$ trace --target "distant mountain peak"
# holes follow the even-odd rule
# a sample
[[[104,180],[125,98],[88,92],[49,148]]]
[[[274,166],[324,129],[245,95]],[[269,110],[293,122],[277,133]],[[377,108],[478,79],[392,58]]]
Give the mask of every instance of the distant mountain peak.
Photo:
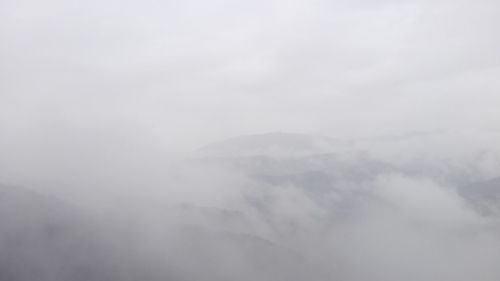
[[[244,135],[213,143],[201,148],[196,152],[204,156],[218,156],[222,157],[241,156],[254,156],[258,155],[277,156],[300,156],[314,154],[331,152],[340,146],[344,146],[346,144],[330,137],[319,135],[313,135],[296,133],[274,132],[250,135]]]

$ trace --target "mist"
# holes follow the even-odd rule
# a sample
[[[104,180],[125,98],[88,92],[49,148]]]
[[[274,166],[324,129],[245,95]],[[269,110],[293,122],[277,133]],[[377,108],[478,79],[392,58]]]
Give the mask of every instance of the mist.
[[[500,41],[498,34],[500,4],[490,0],[312,1],[153,1],[123,1],[1,0],[0,5],[0,280],[176,280],[334,280],[343,281],[440,280],[499,280],[500,238],[500,94]]]

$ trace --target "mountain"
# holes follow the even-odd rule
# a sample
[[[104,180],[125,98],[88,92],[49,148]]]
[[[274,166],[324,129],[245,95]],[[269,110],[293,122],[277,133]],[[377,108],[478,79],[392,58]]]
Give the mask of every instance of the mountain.
[[[136,254],[133,246],[127,243],[130,239],[130,235],[133,231],[126,233],[115,231],[123,227],[105,218],[97,216],[66,202],[52,196],[33,191],[26,188],[0,185],[0,280],[19,281],[39,280],[44,281],[95,281],[106,280],[110,281],[157,280],[152,278],[160,271],[159,267],[153,270],[150,266],[141,261],[141,257]],[[163,277],[167,276],[164,271]]]
[[[287,133],[271,133],[241,136],[207,145],[199,149],[195,155],[197,159],[214,162],[231,167],[235,167],[247,174],[254,175],[261,175],[272,180],[292,175],[296,178],[300,174],[307,175],[311,173],[318,175],[318,180],[323,181],[327,178],[350,181],[363,181],[383,174],[396,173],[414,177],[423,177],[454,185],[472,184],[500,174],[500,149],[495,141],[500,139],[498,133],[461,132],[436,132],[416,134],[402,134],[397,137],[392,136],[346,141],[340,141],[327,136]]]
[[[458,189],[459,194],[465,198],[480,212],[485,215],[500,215],[500,177],[496,177],[485,181],[475,182],[475,183],[460,187]]]
[[[197,161],[223,167],[252,179],[256,186],[267,186],[266,192],[273,194],[281,190],[296,189],[314,203],[327,209],[329,214],[335,216],[343,216],[356,208],[364,198],[372,196],[373,188],[367,188],[380,178],[397,176],[418,181],[430,181],[446,187],[460,189],[459,195],[476,204],[488,205],[489,210],[499,205],[496,198],[498,180],[485,181],[500,166],[500,152],[486,135],[455,132],[438,132],[430,134],[412,134],[393,137],[360,140],[343,143],[328,137],[301,134],[273,133],[236,137],[202,147],[197,155]],[[269,195],[253,195],[247,196],[254,207],[263,212],[262,216],[270,216],[265,210],[272,209],[271,203],[263,203]],[[467,146],[456,146],[457,138]]]
[[[272,242],[254,235],[240,233],[234,224],[245,223],[244,215],[234,211],[192,206],[183,206],[176,210],[170,210],[184,222],[166,226],[156,225],[158,233],[165,232],[166,236],[160,236],[153,240],[150,236],[157,233],[141,229],[145,225],[137,224],[133,221],[119,222],[89,213],[57,198],[24,188],[0,185],[0,280],[19,281],[39,280],[44,281],[112,281],[207,280],[211,281],[248,280],[255,278],[262,280],[328,280],[299,254]],[[187,213],[198,212],[199,220],[189,219]],[[239,264],[234,264],[235,258],[239,259]],[[153,249],[150,243],[156,243]]]
[[[470,141],[471,150],[453,144],[454,137],[427,134],[347,142],[343,142],[324,136],[287,133],[269,133],[232,138],[204,146],[177,171],[173,172],[175,179],[165,177],[165,194],[171,195],[169,188],[178,184],[191,201],[164,206],[162,198],[158,198],[161,206],[144,216],[122,209],[122,216],[90,212],[53,196],[25,188],[0,185],[0,280],[81,281],[105,280],[112,281],[207,280],[211,281],[236,280],[371,280],[372,272],[379,274],[379,280],[400,280],[405,278],[385,278],[398,271],[393,265],[403,258],[426,257],[414,264],[428,266],[424,261],[435,255],[434,251],[426,252],[430,240],[436,248],[446,242],[447,248],[440,248],[443,260],[454,259],[447,254],[450,248],[460,248],[467,259],[468,248],[461,245],[477,245],[476,234],[498,229],[497,225],[477,215],[500,216],[500,177],[494,176],[499,166],[495,146],[485,147],[479,142]],[[475,208],[477,214],[462,205],[463,200]],[[205,196],[215,200],[196,200]],[[413,270],[413,264],[403,264]],[[408,276],[404,268],[401,276]],[[378,264],[381,259],[388,263]]]
[[[97,280],[103,277],[101,256],[102,252],[97,250],[100,246],[94,238],[95,234],[91,227],[91,223],[85,215],[74,207],[55,198],[22,188],[0,185],[0,243],[1,247],[0,256],[0,280]]]
[[[262,134],[241,136],[210,144],[201,148],[197,151],[199,155],[204,156],[230,157],[239,156],[254,156],[258,155],[275,156],[297,156],[310,155],[335,151],[347,145],[347,143],[325,136],[293,133],[274,132]]]

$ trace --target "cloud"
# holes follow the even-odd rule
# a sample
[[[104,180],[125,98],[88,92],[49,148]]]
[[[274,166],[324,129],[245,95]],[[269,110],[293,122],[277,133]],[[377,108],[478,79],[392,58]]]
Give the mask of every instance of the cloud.
[[[159,265],[174,243],[163,237],[175,224],[168,220],[168,211],[175,217],[174,205],[181,203],[211,210],[206,213],[246,218],[234,230],[258,236],[247,239],[265,248],[282,247],[298,252],[327,272],[333,272],[348,280],[496,280],[499,242],[488,221],[474,213],[448,186],[465,178],[469,181],[498,175],[498,141],[484,130],[498,130],[500,119],[499,72],[498,3],[488,0],[316,1],[200,1],[123,1],[3,0],[0,9],[0,180],[29,186],[121,219],[131,233],[133,245],[145,250],[138,256]],[[383,175],[364,184],[344,183],[362,194],[345,217],[316,202],[310,192],[292,184],[269,186],[240,172],[184,159],[185,152],[226,136],[269,131],[321,132],[343,139],[366,138],[353,145],[367,151],[367,155],[394,165],[423,167],[420,176]],[[399,135],[414,131],[468,132],[393,142],[375,141],[372,136]],[[258,273],[247,268],[239,248],[229,247],[228,253],[215,251],[213,260],[232,261],[236,271]],[[270,217],[249,202],[249,198],[262,200]],[[201,217],[205,225],[217,225],[211,218]],[[187,235],[186,244],[199,240]],[[213,241],[210,233],[200,241]],[[180,214],[177,221],[188,218]]]
[[[0,77],[2,92],[2,119],[24,119],[32,127],[38,122],[46,123],[46,112],[78,112],[81,118],[118,125],[122,122],[135,122],[153,137],[160,138],[172,146],[192,148],[214,139],[237,134],[281,129],[295,131],[316,131],[331,128],[336,135],[368,135],[384,131],[395,132],[413,129],[430,129],[452,127],[495,127],[499,117],[493,109],[500,102],[494,94],[499,85],[494,78],[499,58],[497,53],[495,3],[488,1],[388,1],[373,3],[336,1],[293,2],[271,1],[239,1],[230,4],[222,1],[144,2],[89,1],[82,3],[53,0],[41,4],[30,1],[3,1],[2,6],[2,70]],[[64,119],[73,126],[79,126],[75,114],[64,114]],[[464,109],[464,114],[458,114],[454,107]]]
[[[376,192],[389,206],[393,206],[396,212],[408,217],[411,220],[421,221],[435,225],[437,227],[456,226],[460,227],[471,223],[475,223],[482,220],[466,205],[463,199],[454,193],[453,189],[449,188],[443,187],[427,179],[414,179],[396,175],[392,176],[388,175],[377,179],[373,186],[378,189]]]

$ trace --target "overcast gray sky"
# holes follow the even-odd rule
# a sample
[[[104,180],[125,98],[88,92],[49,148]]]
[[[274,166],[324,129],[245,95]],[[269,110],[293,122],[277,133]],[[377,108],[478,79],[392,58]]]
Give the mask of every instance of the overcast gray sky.
[[[105,0],[0,0],[0,145],[5,149],[22,144],[31,145],[56,138],[61,141],[75,139],[92,141],[96,135],[108,138],[136,138],[175,149],[193,149],[210,141],[236,135],[271,131],[326,132],[342,137],[351,137],[417,131],[470,128],[500,129],[500,38],[498,34],[500,23],[500,2],[495,0],[350,1],[242,0],[228,1],[176,0],[172,1],[138,0],[113,1]]]

